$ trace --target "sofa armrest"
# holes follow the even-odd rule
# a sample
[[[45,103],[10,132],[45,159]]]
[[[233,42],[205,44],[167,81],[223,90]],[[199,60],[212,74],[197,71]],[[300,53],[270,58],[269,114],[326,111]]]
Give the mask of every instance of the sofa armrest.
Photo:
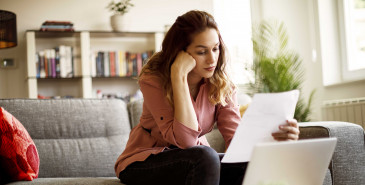
[[[362,127],[358,125],[351,123],[330,121],[332,122],[313,122],[299,123],[300,131],[301,132],[299,138],[302,139],[314,138],[329,137],[335,137],[338,139],[334,154],[333,153],[332,160],[330,166],[331,173],[332,179],[334,185],[354,185],[365,184],[365,142],[364,144],[365,136],[364,131]]]

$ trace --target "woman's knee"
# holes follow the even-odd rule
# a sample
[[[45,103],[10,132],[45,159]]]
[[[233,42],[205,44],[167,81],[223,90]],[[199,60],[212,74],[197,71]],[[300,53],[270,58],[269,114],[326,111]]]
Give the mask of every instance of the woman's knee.
[[[191,182],[191,184],[208,185],[214,185],[218,184],[220,177],[220,161],[219,156],[215,150],[209,147],[205,146],[196,146],[191,148],[190,147],[190,152],[189,152],[194,161],[193,166],[187,178],[187,182]]]
[[[219,170],[220,166],[220,161],[218,153],[212,148],[207,146],[199,145],[201,146],[197,146],[190,148],[192,150],[191,155],[192,155],[199,160],[199,162],[203,163],[203,164],[207,163],[206,164],[213,168],[214,166],[214,168],[218,167]]]

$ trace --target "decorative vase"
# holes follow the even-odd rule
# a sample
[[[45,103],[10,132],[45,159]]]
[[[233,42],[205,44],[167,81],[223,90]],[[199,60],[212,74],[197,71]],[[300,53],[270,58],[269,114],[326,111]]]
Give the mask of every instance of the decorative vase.
[[[110,17],[111,25],[112,29],[115,31],[121,32],[123,31],[127,31],[128,29],[128,21],[125,17],[124,15],[116,14],[114,14],[114,15]]]

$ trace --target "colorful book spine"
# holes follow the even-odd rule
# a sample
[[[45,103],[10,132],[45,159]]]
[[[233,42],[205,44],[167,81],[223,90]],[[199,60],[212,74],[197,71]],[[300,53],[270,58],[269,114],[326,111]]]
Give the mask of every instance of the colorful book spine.
[[[115,77],[116,76],[115,73],[116,72],[115,67],[115,54],[112,50],[110,53],[109,51],[109,59],[110,71],[110,75],[111,77]]]
[[[59,51],[59,47],[56,47],[55,50],[55,54],[56,68],[56,77],[58,78],[62,77],[60,75],[60,58]]]
[[[41,50],[37,54],[37,58],[38,62],[37,67],[37,78],[66,78],[75,76],[75,69],[73,69],[78,67],[79,66],[75,66],[75,62],[77,62],[78,61],[74,59],[73,54],[73,47],[69,46],[60,45],[60,46],[54,48]]]
[[[51,76],[54,78],[56,78],[56,53],[54,49],[50,49],[49,51],[50,53],[51,69]]]
[[[40,78],[44,78],[46,77],[45,68],[45,60],[44,51],[41,51],[37,54],[39,55],[40,69]]]
[[[114,51],[115,57],[115,76],[119,76],[119,52],[118,51]]]
[[[153,53],[153,51],[148,51],[140,53],[135,52],[117,51],[97,51],[92,53],[97,53],[91,55],[90,66],[91,64],[91,76],[102,77],[121,77],[138,76],[141,72],[143,67],[146,63],[148,59]]]
[[[37,52],[35,56],[36,66],[36,78],[40,78],[40,66],[39,55]]]
[[[119,51],[119,67],[120,71],[119,72],[119,76],[126,76],[126,53],[123,51]]]

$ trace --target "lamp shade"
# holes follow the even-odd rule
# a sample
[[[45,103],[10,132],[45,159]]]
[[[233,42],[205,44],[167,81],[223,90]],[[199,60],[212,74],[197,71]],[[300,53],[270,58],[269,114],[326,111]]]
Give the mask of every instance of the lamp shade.
[[[3,48],[8,48],[17,46],[17,39],[16,20],[16,15],[13,13],[8,11],[2,10],[0,10],[0,49]]]

